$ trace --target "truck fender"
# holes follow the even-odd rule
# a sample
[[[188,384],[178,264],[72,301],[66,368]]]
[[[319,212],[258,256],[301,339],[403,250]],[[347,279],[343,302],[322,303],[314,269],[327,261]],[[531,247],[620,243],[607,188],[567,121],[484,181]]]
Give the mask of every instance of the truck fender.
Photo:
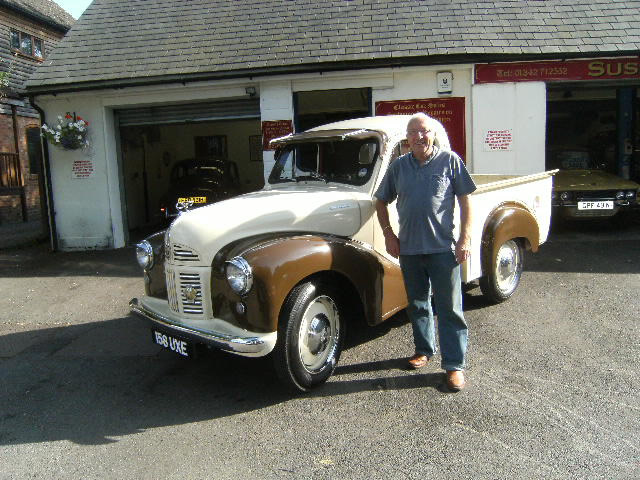
[[[501,245],[506,241],[517,238],[525,238],[524,248],[537,253],[539,246],[539,227],[535,216],[524,205],[514,202],[506,202],[496,207],[488,216],[483,228],[481,247],[482,270],[484,275],[490,270],[492,260],[496,255]]]
[[[242,248],[227,249],[225,257],[242,256],[252,268],[253,280],[253,288],[242,300],[247,306],[248,323],[252,328],[267,331],[276,331],[281,309],[288,295],[296,285],[306,279],[319,274],[326,274],[335,281],[348,281],[355,291],[362,306],[365,317],[369,323],[378,323],[382,316],[381,312],[382,284],[385,270],[374,252],[358,243],[339,237],[296,233],[284,236],[281,231],[279,236],[270,238],[257,238],[255,243],[243,242]]]

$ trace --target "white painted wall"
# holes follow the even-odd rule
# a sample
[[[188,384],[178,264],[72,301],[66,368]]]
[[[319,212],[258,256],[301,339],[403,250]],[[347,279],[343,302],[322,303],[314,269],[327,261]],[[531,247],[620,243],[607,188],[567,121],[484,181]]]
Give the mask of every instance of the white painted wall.
[[[528,174],[542,172],[545,168],[546,87],[544,82],[521,82],[516,83],[481,84],[472,87],[473,108],[473,148],[474,154],[473,173]],[[507,150],[501,151],[493,150],[487,145],[486,136],[489,131],[511,132],[511,142]]]
[[[260,83],[260,99],[261,121],[291,120],[293,122],[294,115],[292,86],[290,80],[278,80],[274,81],[264,81]],[[265,184],[267,184],[267,180],[275,162],[274,156],[275,152],[270,150],[263,151],[264,176]]]
[[[123,242],[114,241],[114,222],[112,216],[112,204],[110,192],[114,191],[119,192],[119,182],[117,178],[117,163],[115,167],[116,177],[113,179],[114,167],[107,162],[108,149],[105,144],[105,116],[98,96],[81,96],[59,95],[55,97],[37,98],[36,103],[45,111],[47,124],[56,125],[58,115],[64,116],[66,112],[75,112],[89,122],[89,135],[90,147],[82,150],[69,151],[53,146],[49,147],[51,167],[51,186],[55,209],[55,219],[60,250],[80,250],[124,246]],[[90,178],[73,178],[72,167],[74,160],[91,160],[94,172]],[[116,223],[121,223],[121,215],[116,210]],[[114,203],[119,210],[119,200]]]

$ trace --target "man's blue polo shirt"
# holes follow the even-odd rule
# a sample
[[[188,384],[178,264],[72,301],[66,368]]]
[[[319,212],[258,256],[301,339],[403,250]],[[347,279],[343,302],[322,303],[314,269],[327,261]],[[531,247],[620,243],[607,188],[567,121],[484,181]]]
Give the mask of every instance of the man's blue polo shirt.
[[[408,255],[438,253],[450,251],[454,248],[455,240],[453,235],[455,196],[467,195],[475,191],[476,187],[464,164],[458,155],[452,152],[438,149],[435,153],[424,165],[420,165],[412,152],[402,156],[392,162],[375,194],[376,198],[388,204],[397,198],[396,206],[399,218],[399,229],[400,255]]]

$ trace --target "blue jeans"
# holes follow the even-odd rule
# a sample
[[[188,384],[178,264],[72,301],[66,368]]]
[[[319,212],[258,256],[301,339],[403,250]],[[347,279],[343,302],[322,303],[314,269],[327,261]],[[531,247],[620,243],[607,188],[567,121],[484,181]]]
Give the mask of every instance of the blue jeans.
[[[441,351],[441,367],[446,370],[463,370],[465,365],[465,355],[467,346],[468,330],[463,313],[460,268],[452,251],[443,253],[416,255],[401,255],[399,258],[409,302],[407,310],[412,326],[416,353],[423,354],[431,358],[436,352],[434,318],[430,298],[432,288],[438,319],[439,342]]]

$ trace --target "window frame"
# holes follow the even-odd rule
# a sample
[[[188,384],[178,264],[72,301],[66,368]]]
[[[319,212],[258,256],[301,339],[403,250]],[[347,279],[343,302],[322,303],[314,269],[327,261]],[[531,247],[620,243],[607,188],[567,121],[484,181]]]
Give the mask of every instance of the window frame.
[[[20,55],[40,61],[44,61],[44,45],[45,43],[43,39],[34,35],[22,31],[14,28],[9,28],[9,45],[11,51]],[[27,53],[22,49],[23,37],[30,37],[31,53]],[[19,46],[16,48],[13,43],[13,35],[17,33]],[[36,42],[39,42],[40,46],[41,56],[35,55],[36,47]]]

